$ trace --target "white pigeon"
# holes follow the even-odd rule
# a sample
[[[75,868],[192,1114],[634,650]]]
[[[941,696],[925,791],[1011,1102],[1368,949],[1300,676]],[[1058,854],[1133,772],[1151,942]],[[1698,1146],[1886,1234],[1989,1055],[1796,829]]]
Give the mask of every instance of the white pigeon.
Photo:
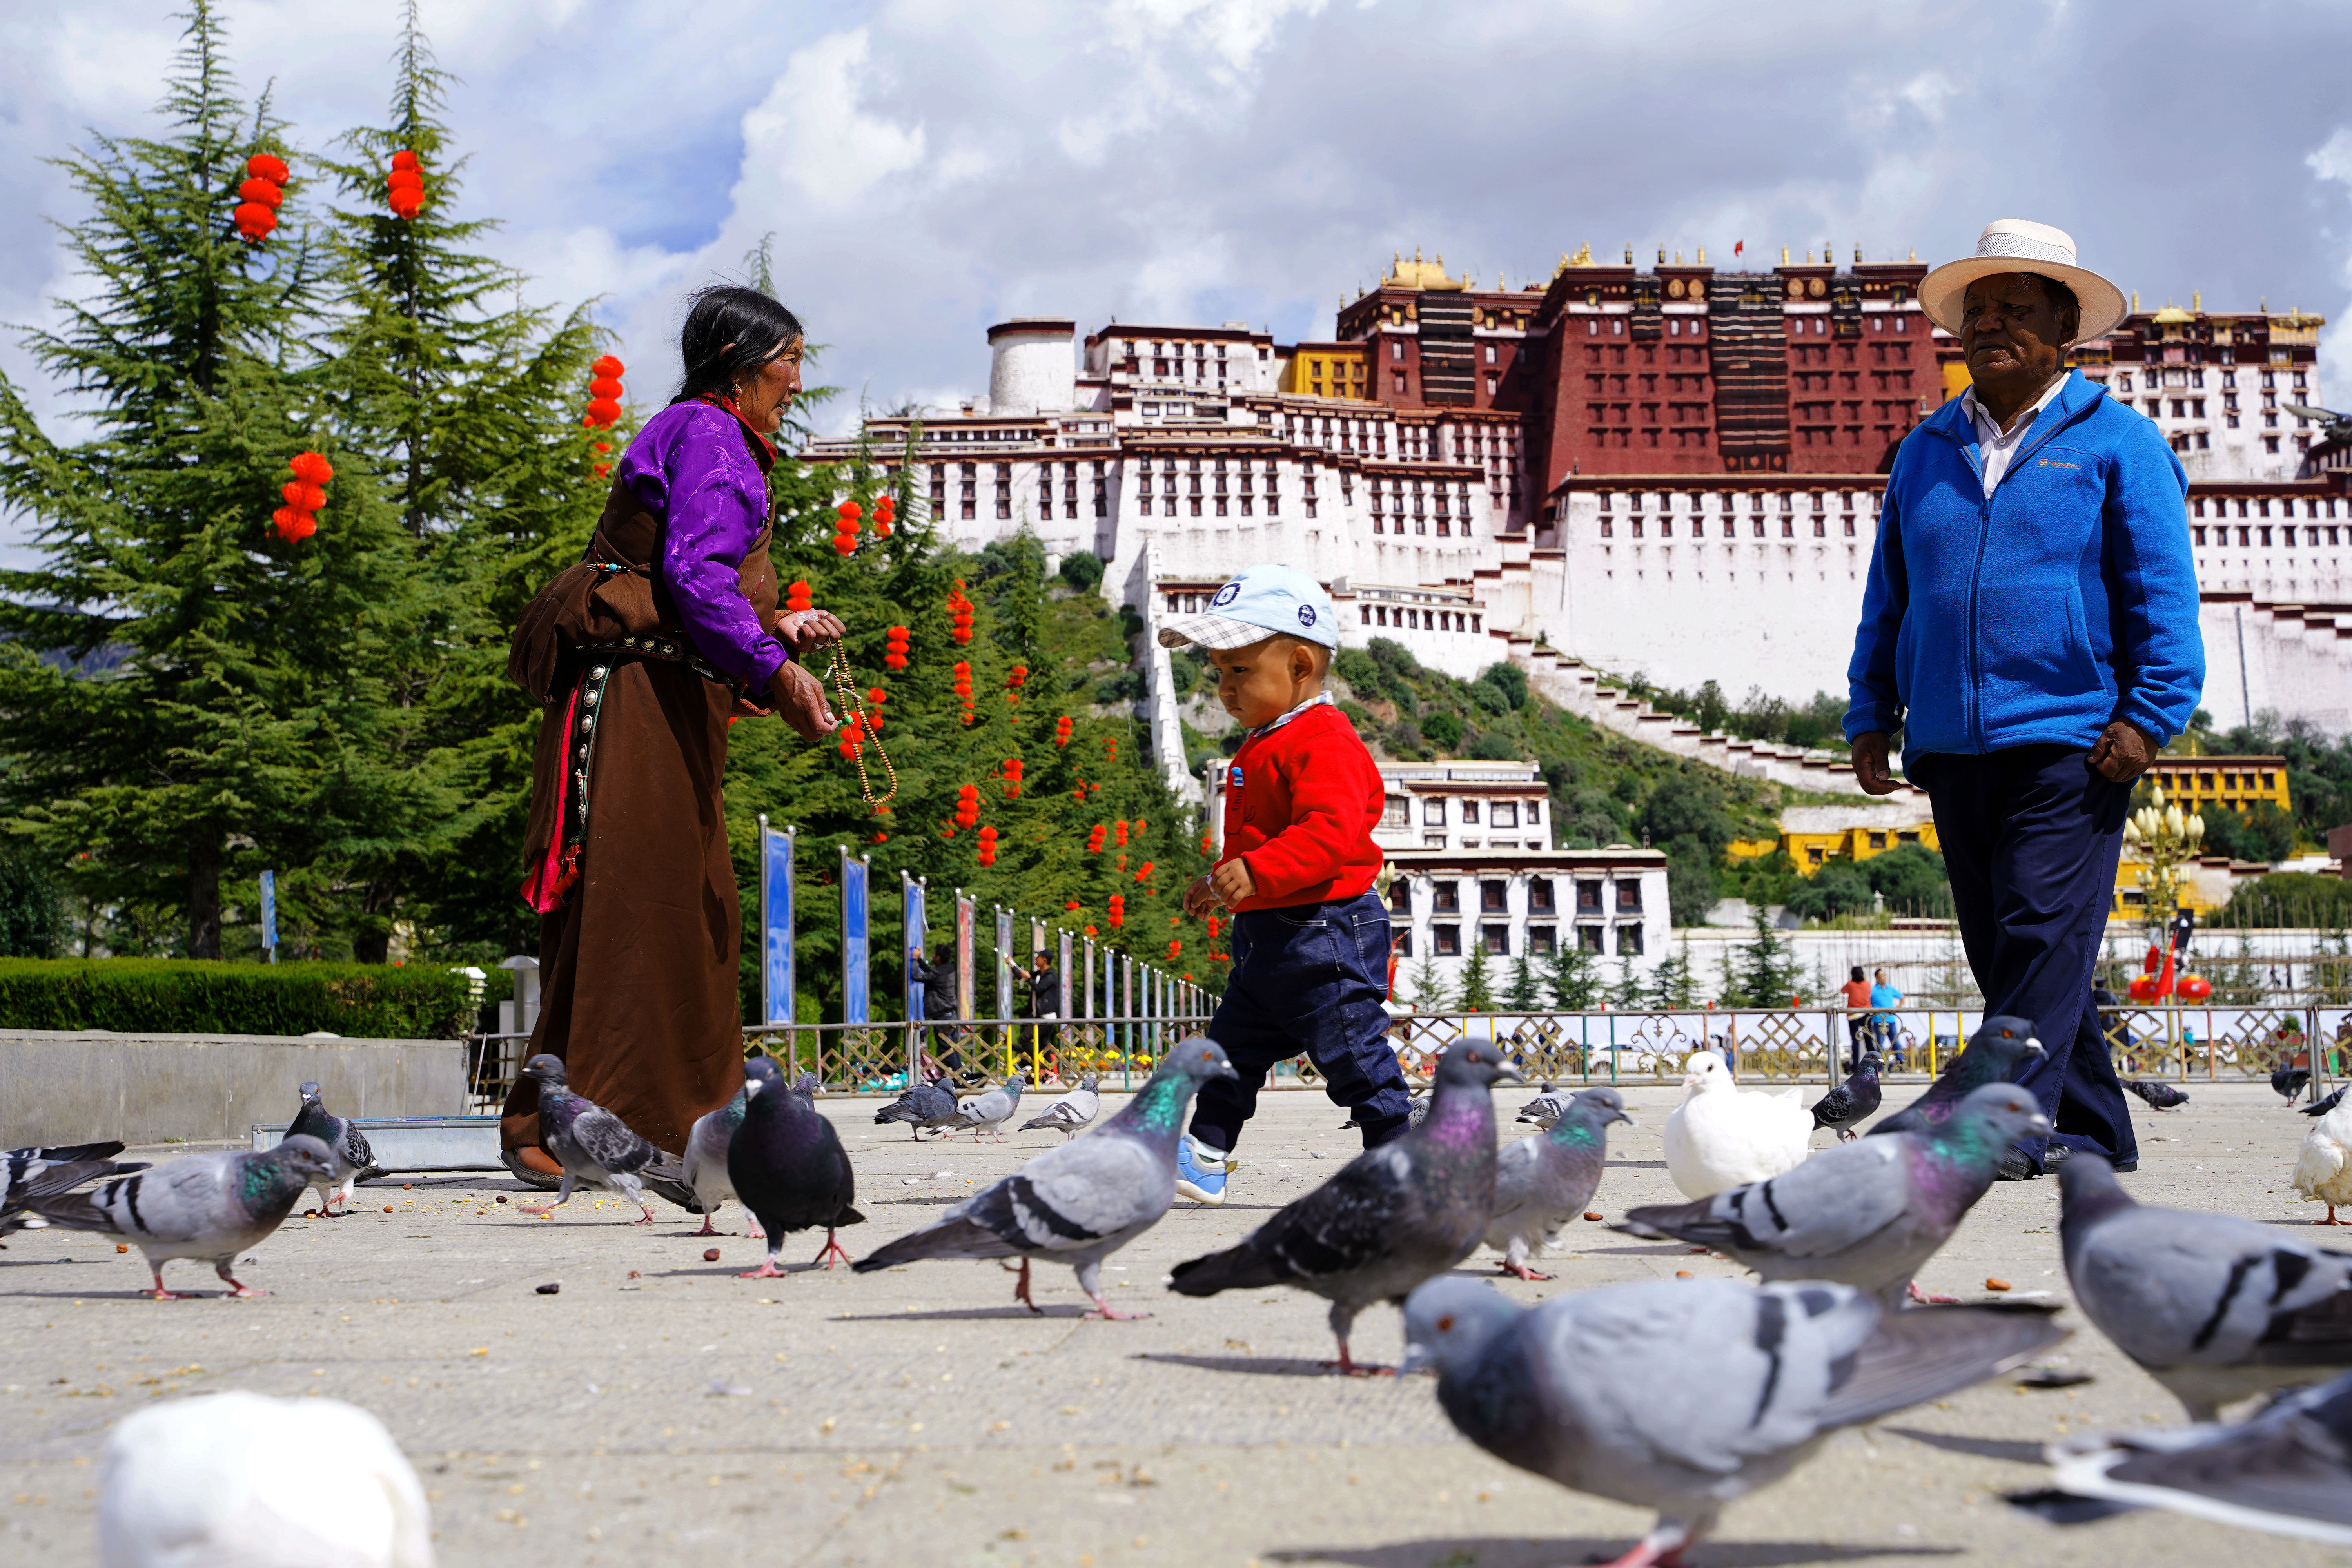
[[[2312,1125],[2302,1144],[2292,1178],[2293,1184],[2306,1202],[2319,1202],[2327,1205],[2327,1216],[2315,1224],[2341,1225],[2335,1213],[2337,1205],[2352,1205],[2352,1099],[2339,1103]]]
[[[240,1390],[150,1405],[123,1418],[108,1441],[99,1478],[100,1546],[102,1568],[191,1568],[197,1564],[236,1564],[239,1568],[435,1568],[429,1509],[417,1475],[381,1422],[364,1409],[330,1399],[279,1400]]]
[[[1670,1177],[1688,1199],[1703,1199],[1733,1187],[1769,1180],[1795,1168],[1808,1156],[1812,1121],[1798,1088],[1771,1092],[1740,1090],[1721,1058],[1710,1050],[1694,1052],[1685,1063],[1685,1099],[1666,1121],[1664,1136],[1664,1160]]]

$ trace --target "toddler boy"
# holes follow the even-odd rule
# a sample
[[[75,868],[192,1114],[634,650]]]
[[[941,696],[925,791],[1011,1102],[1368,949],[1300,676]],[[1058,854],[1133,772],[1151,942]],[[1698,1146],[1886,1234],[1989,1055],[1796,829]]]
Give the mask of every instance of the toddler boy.
[[[1329,596],[1310,575],[1284,565],[1256,565],[1223,585],[1205,614],[1176,619],[1158,634],[1164,647],[1195,643],[1210,650],[1220,701],[1248,732],[1225,767],[1223,860],[1186,889],[1185,911],[1199,916],[1220,905],[1234,912],[1232,978],[1207,1031],[1225,1050],[1239,1077],[1204,1083],[1179,1156],[1178,1193],[1203,1205],[1222,1204],[1238,1136],[1274,1064],[1305,1052],[1324,1077],[1330,1100],[1353,1110],[1367,1149],[1387,1142],[1407,1129],[1411,1096],[1385,1033],[1390,936],[1386,909],[1370,889],[1384,859],[1371,835],[1384,809],[1382,781],[1368,751],[1322,688],[1339,636]]]

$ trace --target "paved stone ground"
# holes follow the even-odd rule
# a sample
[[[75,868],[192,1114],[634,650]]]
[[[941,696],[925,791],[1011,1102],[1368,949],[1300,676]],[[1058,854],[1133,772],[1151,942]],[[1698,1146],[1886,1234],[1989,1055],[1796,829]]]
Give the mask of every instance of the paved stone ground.
[[[1160,1288],[1172,1263],[1225,1245],[1349,1157],[1356,1142],[1319,1094],[1269,1095],[1226,1208],[1179,1210],[1115,1260],[1114,1300],[1156,1314],[1142,1323],[1089,1323],[1066,1270],[1041,1271],[1042,1319],[1020,1311],[997,1265],[935,1262],[859,1279],[841,1270],[741,1281],[760,1248],[730,1234],[715,1265],[677,1210],[634,1229],[614,1202],[579,1198],[551,1221],[518,1215],[505,1178],[376,1183],[350,1218],[291,1221],[240,1269],[272,1299],[147,1301],[141,1262],[99,1237],[24,1232],[0,1259],[0,1559],[64,1567],[94,1561],[93,1468],[111,1422],[146,1398],[230,1388],[344,1398],[380,1414],[425,1477],[444,1564],[670,1563],[689,1551],[788,1564],[1351,1564],[1365,1568],[1530,1568],[1623,1551],[1649,1519],[1504,1467],[1454,1436],[1424,1379],[1344,1381],[1327,1374],[1323,1303],[1275,1290],[1189,1301]],[[2060,1354],[2096,1380],[2056,1393],[1992,1384],[1837,1438],[1786,1483],[1731,1509],[1722,1535],[1692,1556],[1704,1568],[1814,1563],[2315,1563],[2340,1559],[2322,1548],[2153,1513],[2063,1532],[2011,1510],[1995,1494],[2041,1482],[2040,1445],[2073,1429],[2179,1420],[2178,1405],[2081,1321]],[[2195,1087],[2184,1112],[2140,1117],[2146,1159],[2129,1185],[2143,1200],[2306,1223],[2286,1179],[2305,1123],[2262,1086]],[[826,1100],[856,1161],[868,1224],[844,1236],[860,1252],[1013,1165],[1053,1135],[947,1146],[871,1125],[872,1101]],[[2052,1181],[1996,1185],[1925,1282],[1977,1298],[1990,1276],[2064,1300]],[[1613,1280],[1736,1272],[1726,1263],[1588,1226],[1579,1226],[1554,1285],[1500,1284],[1522,1300]],[[1616,1130],[1601,1209],[1674,1200],[1658,1142],[1672,1091],[1631,1089],[1639,1131]],[[1386,1358],[1401,1349],[1398,1314],[1381,1308],[1362,1321],[1357,1349]],[[175,1264],[181,1287],[214,1286],[200,1266]]]

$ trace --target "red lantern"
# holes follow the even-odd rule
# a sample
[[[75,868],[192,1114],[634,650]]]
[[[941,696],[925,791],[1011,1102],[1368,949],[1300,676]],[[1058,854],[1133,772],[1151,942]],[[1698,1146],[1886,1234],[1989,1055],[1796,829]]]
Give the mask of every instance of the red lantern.
[[[892,671],[901,671],[908,667],[909,629],[902,626],[893,626],[887,628],[885,664]]]
[[[959,824],[965,826],[976,826],[979,820],[980,805],[978,786],[971,784],[965,784],[959,787],[955,816]]]
[[[1114,894],[1109,896],[1108,902],[1108,921],[1115,929],[1123,927],[1125,916],[1125,902],[1122,895]]]
[[[1006,759],[1001,769],[1003,781],[1003,792],[1006,799],[1019,798],[1023,785],[1024,763],[1019,758]]]
[[[1073,737],[1073,720],[1066,715],[1056,719],[1054,744],[1058,748],[1066,748],[1070,743]]]
[[[1171,940],[1168,944],[1166,958],[1170,963],[1177,960],[1182,950],[1182,942],[1179,940]]]
[[[1024,686],[1029,674],[1028,668],[1024,665],[1016,664],[1008,671],[1006,683],[1009,689],[1018,690]]]
[[[1080,909],[1080,903],[1075,900],[1066,900],[1066,910],[1075,911]]]
[[[796,580],[787,586],[787,613],[803,613],[813,608],[811,586],[805,579]]]
[[[289,182],[289,167],[278,157],[267,153],[258,153],[247,158],[245,168],[249,176],[266,181],[281,187]]]
[[[886,494],[876,499],[874,509],[874,531],[876,538],[887,538],[890,536],[895,520],[895,503],[893,498]]]
[[[1097,928],[1091,924],[1083,927],[1083,935],[1090,941],[1097,936]]]
[[[1155,863],[1147,859],[1142,865],[1135,875],[1135,879],[1138,883],[1141,883],[1150,877],[1155,869]]]
[[[421,213],[425,192],[425,183],[418,158],[414,151],[404,149],[394,153],[386,181],[387,204],[395,215],[404,220],[413,220]]]
[[[283,540],[295,543],[316,532],[315,514],[327,501],[323,486],[334,477],[331,463],[320,453],[305,451],[289,459],[288,466],[295,479],[280,487],[286,505],[272,512],[272,521]]]
[[[977,863],[983,867],[993,865],[996,858],[997,829],[992,826],[980,828]]]
[[[1116,823],[1114,840],[1117,845],[1123,847],[1127,845],[1129,837],[1129,823],[1122,819]]]
[[[947,602],[950,623],[950,634],[959,644],[968,645],[971,641],[974,606],[965,594],[963,581],[958,580]]]
[[[1221,922],[1220,918],[1213,914],[1206,918],[1206,929],[1208,937],[1213,940],[1220,934],[1221,929]]]
[[[232,216],[241,238],[247,243],[259,243],[272,232],[278,223],[278,214],[289,172],[283,161],[270,154],[255,154],[246,162],[247,177],[238,186],[239,202]]]
[[[588,388],[591,397],[583,411],[583,425],[591,428],[608,428],[619,419],[623,411],[620,400],[625,391],[621,378],[625,366],[615,357],[604,354],[593,363]]]
[[[1102,852],[1105,841],[1105,829],[1102,825],[1097,824],[1090,831],[1087,843],[1087,849],[1089,854],[1098,854]]]

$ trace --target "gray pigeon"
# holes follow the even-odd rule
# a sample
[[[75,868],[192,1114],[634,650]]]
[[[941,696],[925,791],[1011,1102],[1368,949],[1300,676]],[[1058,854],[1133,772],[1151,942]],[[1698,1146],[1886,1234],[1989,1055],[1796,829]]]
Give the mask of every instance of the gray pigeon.
[[[1291,1284],[1328,1299],[1341,1374],[1358,1373],[1348,1342],[1355,1317],[1378,1300],[1400,1301],[1420,1283],[1455,1266],[1477,1248],[1493,1211],[1496,1160],[1492,1085],[1500,1079],[1520,1080],[1490,1039],[1462,1039],[1447,1048],[1435,1073],[1433,1110],[1423,1125],[1356,1158],[1321,1186],[1284,1207],[1237,1247],[1177,1265],[1170,1283],[1181,1294],[1207,1297],[1226,1289]]]
[[[180,1299],[163,1288],[160,1275],[162,1262],[183,1257],[208,1261],[239,1298],[268,1294],[243,1286],[229,1270],[238,1253],[266,1239],[280,1226],[304,1191],[334,1170],[334,1155],[322,1142],[306,1134],[295,1134],[268,1152],[234,1151],[188,1155],[153,1170],[112,1178],[92,1191],[33,1199],[34,1211],[59,1227],[121,1236],[140,1248],[150,1266],[156,1300]]]
[[[1099,1112],[1100,1102],[1097,1076],[1090,1074],[1084,1077],[1079,1085],[1053,1102],[1044,1113],[1022,1124],[1020,1130],[1053,1129],[1064,1131],[1066,1137],[1089,1125]]]
[[[1925,1130],[1948,1117],[1957,1104],[1970,1092],[1988,1084],[2012,1080],[2018,1065],[2028,1058],[2042,1058],[2048,1055],[2034,1035],[2032,1021],[2012,1016],[1992,1016],[1985,1018],[1961,1052],[1950,1059],[1920,1099],[1870,1128],[1867,1137]]]
[[[971,1128],[976,1143],[982,1132],[987,1131],[1002,1143],[1001,1127],[1016,1114],[1025,1083],[1024,1074],[1015,1071],[1001,1088],[961,1100],[953,1128]]]
[[[1429,1112],[1430,1101],[1427,1089],[1413,1091],[1409,1100],[1407,1117],[1407,1129],[1419,1126],[1426,1118]],[[1362,1108],[1359,1106],[1351,1109],[1349,1118],[1341,1124],[1339,1131],[1358,1131],[1363,1124],[1360,1120]]]
[[[2077,1151],[2061,1165],[2061,1244],[2069,1279],[2084,1313],[2123,1351],[2180,1400],[2193,1421],[2215,1421],[2221,1406],[2268,1391],[2318,1382],[2352,1368],[2352,1256],[2307,1245],[2276,1226],[2231,1216],[2138,1205],[2125,1193],[2105,1160]]]
[[[1675,1239],[1722,1252],[1769,1280],[1827,1280],[1869,1291],[1886,1308],[1900,1307],[1918,1268],[1949,1238],[1969,1209],[1990,1187],[2003,1153],[2021,1137],[2048,1132],[2032,1095],[2012,1084],[1991,1084],[1975,1090],[1936,1129],[1826,1148],[1783,1175],[1725,1191],[1689,1205],[1633,1208],[1614,1229],[1654,1239]]]
[[[819,1074],[813,1069],[802,1071],[790,1087],[790,1091],[813,1107],[814,1100],[822,1094],[822,1081]]]
[[[775,1278],[782,1275],[779,1252],[789,1233],[822,1226],[827,1230],[826,1243],[814,1261],[830,1270],[835,1258],[850,1261],[835,1236],[839,1227],[865,1222],[854,1206],[855,1179],[852,1166],[831,1120],[815,1110],[812,1099],[783,1089],[774,1062],[761,1056],[746,1063],[746,1112],[731,1141],[727,1157],[730,1182],[765,1234],[768,1256],[760,1267],[738,1278]]]
[[[747,1090],[740,1087],[725,1105],[698,1119],[692,1127],[682,1159],[683,1178],[697,1198],[705,1223],[696,1237],[719,1236],[711,1218],[725,1201],[737,1196],[728,1173],[728,1150],[733,1135],[743,1121],[747,1103]],[[755,1216],[747,1234],[754,1239],[761,1237]],[[762,1057],[746,1060],[746,1079],[750,1080],[751,1062],[769,1059]]]
[[[1015,1299],[1037,1311],[1031,1292],[1031,1260],[1050,1259],[1073,1265],[1078,1285],[1095,1302],[1096,1315],[1109,1321],[1136,1317],[1110,1307],[1098,1278],[1105,1259],[1162,1218],[1175,1197],[1177,1146],[1184,1108],[1204,1079],[1238,1077],[1221,1046],[1195,1035],[1169,1051],[1143,1087],[1097,1133],[1048,1149],[1009,1175],[961,1202],[930,1225],[895,1239],[852,1266],[861,1273],[924,1258],[1022,1258]]]
[[[926,1082],[913,1085],[890,1104],[877,1110],[874,1121],[878,1126],[896,1121],[909,1123],[913,1137],[919,1142],[923,1131],[950,1131],[959,1121],[958,1100],[949,1089],[938,1084]]]
[[[1846,1080],[1830,1090],[1811,1108],[1814,1127],[1832,1130],[1843,1142],[1858,1137],[1852,1128],[1875,1112],[1882,1103],[1881,1059],[1874,1054],[1864,1054]]]
[[[1560,1295],[1525,1311],[1484,1283],[1441,1278],[1416,1289],[1406,1304],[1407,1371],[1435,1365],[1440,1405],[1463,1435],[1498,1458],[1578,1491],[1658,1511],[1658,1524],[1615,1567],[1669,1563],[1716,1525],[1722,1506],[1785,1476],[1833,1433],[1987,1379],[2066,1337],[2046,1313],[2012,1306],[1884,1313],[1866,1294],[1825,1282],[1755,1286],[1727,1279],[1644,1281]]]
[[[147,1170],[145,1162],[118,1163],[110,1158],[123,1149],[123,1143],[111,1141],[70,1146],[18,1148],[0,1154],[0,1237],[44,1222],[28,1206],[33,1198],[54,1196],[97,1178]]]
[[[542,1147],[562,1165],[564,1177],[553,1205],[519,1205],[525,1214],[544,1215],[566,1203],[576,1186],[583,1184],[615,1193],[641,1208],[643,1218],[631,1224],[651,1224],[654,1216],[642,1194],[646,1185],[690,1212],[700,1206],[678,1158],[657,1149],[611,1111],[569,1090],[564,1062],[549,1054],[531,1057],[520,1075],[539,1082]]]
[[[1519,1122],[1535,1124],[1540,1131],[1549,1131],[1566,1111],[1572,1100],[1574,1090],[1547,1082],[1540,1085],[1540,1093],[1520,1109],[1515,1120]]]
[[[2315,1388],[2283,1396],[2240,1424],[2082,1435],[2053,1443],[2047,1453],[2055,1468],[2053,1489],[2009,1495],[2007,1500],[2055,1524],[2080,1524],[2147,1506],[2166,1509],[2221,1523],[2340,1545],[2352,1545],[2352,1373]]]
[[[330,1149],[336,1167],[330,1178],[311,1184],[319,1194],[319,1214],[331,1214],[334,1204],[350,1201],[358,1181],[384,1173],[375,1163],[372,1149],[354,1123],[326,1111],[319,1083],[308,1080],[299,1087],[302,1103],[287,1133],[316,1137]]]
[[[1487,1246],[1507,1254],[1503,1271],[1528,1281],[1553,1278],[1528,1267],[1530,1247],[1539,1242],[1547,1247],[1557,1245],[1557,1231],[1583,1212],[1598,1188],[1606,1161],[1606,1127],[1613,1121],[1637,1126],[1616,1090],[1601,1088],[1579,1091],[1544,1132],[1528,1136],[1503,1149],[1497,1159],[1494,1205],[1485,1238]]]

